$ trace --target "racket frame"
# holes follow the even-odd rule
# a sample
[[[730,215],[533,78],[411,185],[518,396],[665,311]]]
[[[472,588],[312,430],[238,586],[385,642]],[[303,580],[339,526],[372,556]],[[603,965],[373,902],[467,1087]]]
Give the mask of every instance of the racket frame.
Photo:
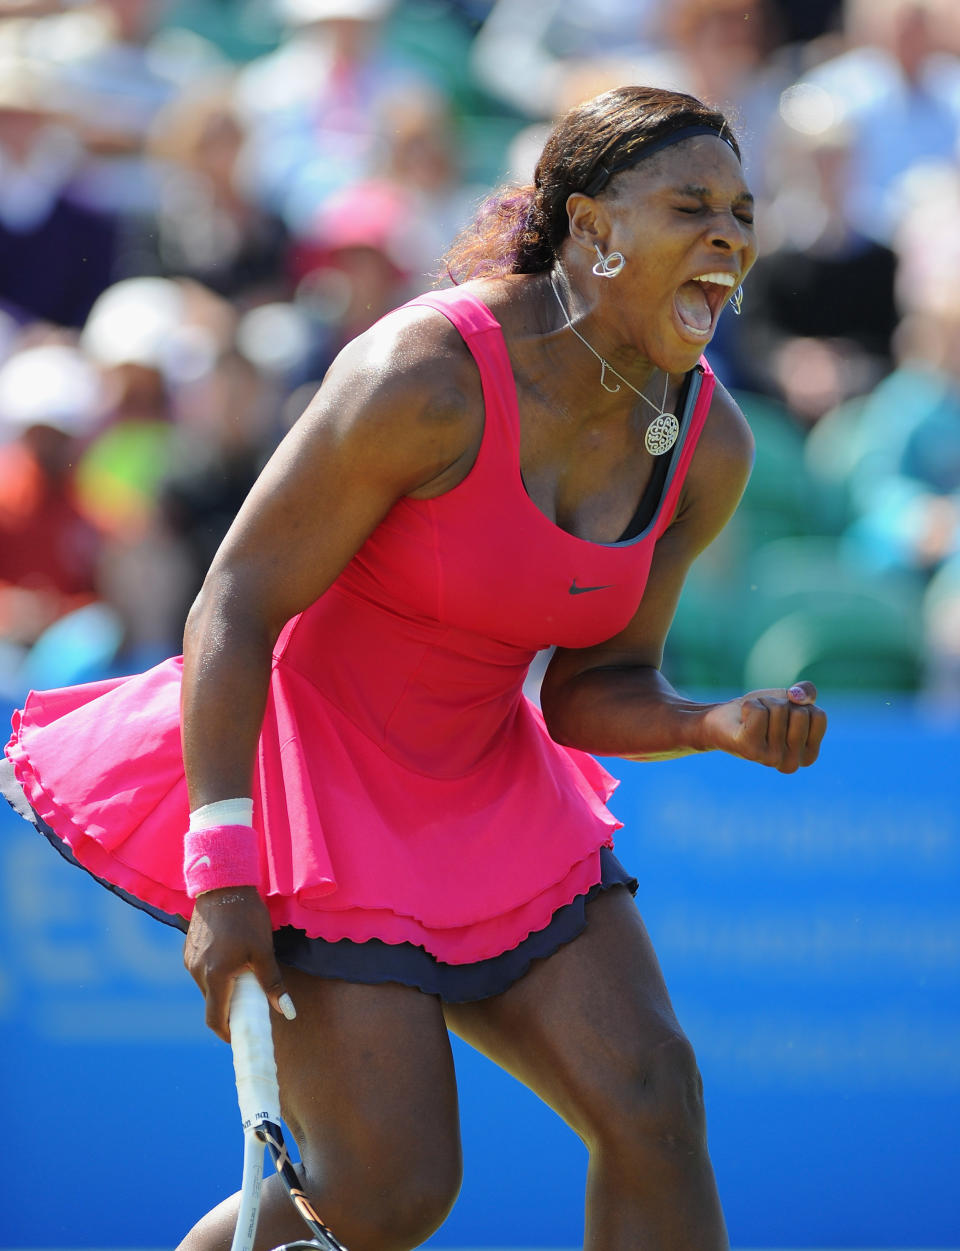
[[[347,1251],[320,1218],[302,1189],[299,1177],[289,1156],[281,1129],[280,1102],[268,1000],[252,971],[244,971],[235,981],[230,1007],[230,1029],[238,1097],[244,1134],[244,1155],[239,1214],[231,1251],[253,1251],[259,1216],[265,1150],[269,1153],[290,1199],[313,1237],[313,1241],[286,1244],[288,1248],[312,1246],[327,1251]]]

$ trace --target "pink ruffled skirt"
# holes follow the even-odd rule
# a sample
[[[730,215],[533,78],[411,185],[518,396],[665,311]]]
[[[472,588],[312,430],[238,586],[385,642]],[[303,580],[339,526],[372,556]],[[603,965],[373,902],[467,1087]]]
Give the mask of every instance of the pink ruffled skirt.
[[[618,822],[604,805],[617,782],[590,756],[554,744],[530,701],[518,697],[490,745],[461,773],[432,776],[399,759],[389,740],[377,741],[332,698],[280,656],[275,662],[252,788],[265,894],[276,931],[290,930],[329,943],[410,945],[444,965],[465,965],[497,958],[549,927],[555,915],[602,884],[600,848],[610,848]],[[182,659],[173,658],[140,675],[29,695],[5,751],[16,779],[12,786],[41,824],[81,867],[156,913],[187,921],[193,908],[183,881],[182,846],[189,815],[178,724]]]

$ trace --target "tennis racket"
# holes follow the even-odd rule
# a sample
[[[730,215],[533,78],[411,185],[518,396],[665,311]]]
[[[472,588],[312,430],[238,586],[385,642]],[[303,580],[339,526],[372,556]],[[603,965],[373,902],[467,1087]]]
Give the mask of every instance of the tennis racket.
[[[230,1008],[230,1026],[236,1082],[244,1136],[244,1152],[240,1209],[231,1251],[252,1251],[258,1223],[265,1151],[269,1151],[281,1180],[298,1212],[312,1235],[312,1239],[289,1243],[275,1251],[291,1251],[295,1248],[317,1248],[321,1251],[346,1251],[343,1246],[319,1218],[300,1186],[300,1181],[289,1157],[280,1126],[280,1103],[268,1001],[254,974],[248,971],[239,976],[234,986]]]

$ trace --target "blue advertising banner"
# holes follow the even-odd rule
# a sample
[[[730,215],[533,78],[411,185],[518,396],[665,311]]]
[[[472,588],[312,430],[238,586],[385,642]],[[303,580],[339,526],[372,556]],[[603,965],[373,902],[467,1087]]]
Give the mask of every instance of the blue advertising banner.
[[[656,765],[610,763],[623,782],[611,805],[624,823],[617,853],[641,881],[638,902],[657,947],[679,1016],[697,1049],[706,1086],[712,1151],[735,1247],[960,1247],[960,913],[960,726],[940,723],[906,703],[881,702],[835,710],[819,765],[790,778],[716,754]],[[54,854],[44,841],[5,807],[0,814],[0,1068],[8,1133],[0,1195],[0,1247],[170,1247],[199,1215],[239,1183],[241,1148],[229,1050],[203,1028],[201,997],[181,967],[181,937],[120,902]],[[458,1043],[466,1176],[460,1203],[431,1246],[575,1247],[582,1240],[584,1152],[578,1141],[532,1095]]]

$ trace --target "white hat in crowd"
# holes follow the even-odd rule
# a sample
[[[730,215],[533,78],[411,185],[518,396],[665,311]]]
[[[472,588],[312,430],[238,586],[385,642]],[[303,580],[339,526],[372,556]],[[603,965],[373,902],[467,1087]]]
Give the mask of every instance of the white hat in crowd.
[[[102,293],[94,303],[81,334],[80,345],[91,359],[106,368],[126,364],[135,364],[158,370],[172,384],[200,378],[209,368],[215,355],[214,337],[207,327],[192,323],[186,289],[175,280],[159,277],[138,277],[118,281]]]
[[[351,19],[361,21],[378,21],[388,16],[394,5],[394,0],[276,0],[281,18],[286,22],[293,24],[306,24],[323,21]]]
[[[40,425],[50,426],[74,437],[85,437],[96,428],[102,413],[102,391],[99,373],[80,351],[70,346],[49,344],[24,349],[15,353],[0,366],[0,439],[14,437],[27,428]]]

